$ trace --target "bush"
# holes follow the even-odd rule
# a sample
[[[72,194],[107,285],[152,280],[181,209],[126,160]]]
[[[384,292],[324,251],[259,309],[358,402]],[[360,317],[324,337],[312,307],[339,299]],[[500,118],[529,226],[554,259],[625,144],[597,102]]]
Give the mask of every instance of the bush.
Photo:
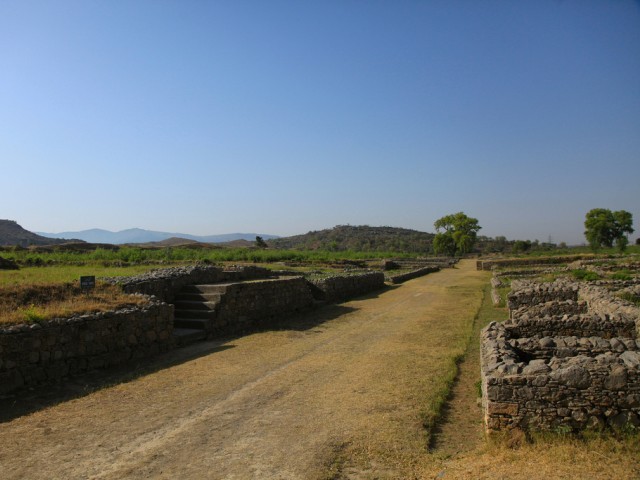
[[[589,271],[582,269],[578,269],[576,270],[572,270],[571,273],[575,279],[579,280],[588,281],[592,281],[599,280],[600,276],[596,273],[591,271]]]

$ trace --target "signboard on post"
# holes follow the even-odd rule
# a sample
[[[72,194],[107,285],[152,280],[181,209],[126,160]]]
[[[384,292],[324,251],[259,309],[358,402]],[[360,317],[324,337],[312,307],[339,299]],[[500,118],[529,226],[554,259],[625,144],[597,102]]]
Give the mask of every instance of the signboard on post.
[[[95,288],[96,281],[96,277],[94,276],[81,276],[80,279],[80,286],[82,290],[86,291],[91,290]]]

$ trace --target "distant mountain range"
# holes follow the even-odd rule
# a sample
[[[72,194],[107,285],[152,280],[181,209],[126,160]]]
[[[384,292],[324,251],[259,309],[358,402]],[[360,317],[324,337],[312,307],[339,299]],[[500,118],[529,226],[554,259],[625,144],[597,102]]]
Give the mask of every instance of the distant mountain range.
[[[79,239],[91,243],[126,244],[157,242],[173,238],[181,238],[206,243],[222,243],[239,240],[255,241],[256,236],[260,236],[265,240],[280,238],[278,236],[266,234],[248,233],[236,233],[216,235],[200,236],[182,233],[174,233],[154,231],[137,228],[133,228],[116,232],[100,229],[92,229],[80,231],[55,233],[39,232],[35,232],[40,236],[54,239],[69,238]]]
[[[219,235],[199,236],[188,234],[163,232],[134,228],[116,232],[100,229],[54,233],[40,232],[34,233],[24,229],[14,221],[0,219],[0,245],[48,245],[69,242],[86,242],[90,244],[139,244],[158,247],[183,245],[193,242],[225,244],[229,246],[253,246],[257,235],[262,237],[271,248],[282,249],[326,250],[343,251],[347,250],[368,252],[381,251],[413,252],[423,254],[432,251],[433,234],[403,228],[339,225],[330,229],[309,232],[305,234],[282,238],[274,235],[250,233],[235,233]]]

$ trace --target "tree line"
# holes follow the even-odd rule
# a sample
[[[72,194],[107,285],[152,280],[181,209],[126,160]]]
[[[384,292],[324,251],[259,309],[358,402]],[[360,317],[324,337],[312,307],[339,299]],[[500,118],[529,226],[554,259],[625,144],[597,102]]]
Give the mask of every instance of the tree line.
[[[587,212],[584,223],[585,229],[584,234],[592,250],[597,251],[602,248],[611,248],[615,245],[620,252],[624,252],[629,243],[628,235],[634,232],[632,214],[626,210],[613,211],[603,208],[596,208]],[[468,216],[463,212],[443,216],[434,222],[436,234],[433,240],[433,249],[436,254],[452,256],[459,256],[472,252],[478,241],[478,232],[481,228],[478,219]],[[505,251],[508,245],[513,253],[521,253],[534,249],[552,249],[558,247],[554,244],[525,240],[507,241],[505,237],[498,237],[491,239],[482,237],[483,251],[492,248],[498,251]],[[566,247],[566,244],[560,244],[559,248]]]

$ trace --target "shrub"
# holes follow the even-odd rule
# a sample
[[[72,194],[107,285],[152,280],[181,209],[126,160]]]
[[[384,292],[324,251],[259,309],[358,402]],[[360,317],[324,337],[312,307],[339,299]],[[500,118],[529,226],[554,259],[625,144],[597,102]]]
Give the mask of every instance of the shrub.
[[[588,281],[592,281],[599,280],[600,276],[596,273],[591,271],[589,271],[582,269],[575,269],[577,270],[572,270],[571,273],[575,279],[580,280]]]
[[[32,303],[29,307],[23,308],[19,310],[22,315],[24,320],[29,323],[41,322],[45,320],[46,316]]]

